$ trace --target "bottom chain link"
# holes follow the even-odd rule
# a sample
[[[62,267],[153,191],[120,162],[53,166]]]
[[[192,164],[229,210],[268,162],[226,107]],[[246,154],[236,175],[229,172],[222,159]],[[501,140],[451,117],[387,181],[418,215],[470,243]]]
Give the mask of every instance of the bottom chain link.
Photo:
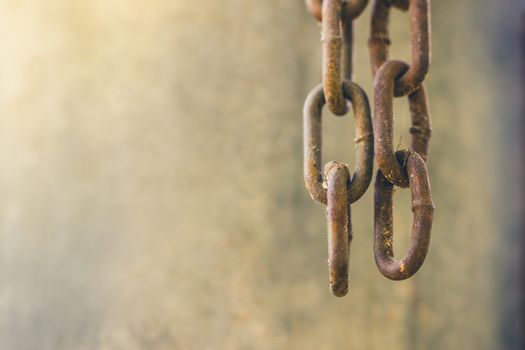
[[[333,295],[341,297],[347,294],[348,290],[349,261],[350,243],[352,239],[351,212],[348,189],[350,178],[348,167],[342,163],[333,161],[326,164],[325,169],[325,177],[327,184],[327,206],[326,211],[328,234],[328,254],[329,276],[330,288]]]
[[[374,204],[374,258],[379,271],[386,277],[393,280],[404,280],[415,274],[422,265],[426,257],[429,248],[434,209],[426,164],[420,155],[413,151],[397,151],[396,156],[397,160],[407,172],[411,191],[413,218],[412,233],[408,253],[399,261],[394,259],[393,244],[393,193],[394,185],[378,170],[375,183]]]
[[[322,174],[322,109],[325,104],[325,98],[322,84],[318,85],[307,97],[304,108],[304,169],[305,185],[314,200],[327,205],[326,209],[328,234],[328,256],[330,289],[335,296],[345,296],[348,290],[348,280],[350,243],[352,239],[351,214],[350,205],[361,197],[366,191],[371,181],[373,169],[373,130],[368,100],[363,90],[355,83],[343,81],[343,90],[345,97],[351,104],[356,122],[355,129],[356,158],[355,171],[352,177],[346,164],[334,161],[327,163]]]

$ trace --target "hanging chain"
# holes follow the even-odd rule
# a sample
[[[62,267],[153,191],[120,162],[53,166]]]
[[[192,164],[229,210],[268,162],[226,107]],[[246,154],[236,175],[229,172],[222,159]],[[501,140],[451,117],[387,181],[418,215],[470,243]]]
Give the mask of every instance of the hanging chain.
[[[352,81],[352,70],[353,22],[366,7],[368,0],[306,0],[307,9],[322,25],[322,49],[323,53],[322,82],[309,93],[304,106],[304,174],[306,187],[313,199],[326,205],[327,226],[328,230],[329,277],[332,294],[343,297],[348,290],[349,255],[352,238],[351,205],[363,196],[371,182],[374,154],[379,168],[375,183],[374,208],[374,255],[377,267],[384,276],[393,280],[401,280],[411,277],[422,265],[428,252],[434,209],[426,164],[431,132],[431,120],[423,81],[428,71],[430,59],[429,22],[429,0],[373,0],[369,47],[374,84],[374,117],[372,122],[368,99],[361,87]],[[346,115],[351,104],[355,119],[356,163],[353,176],[346,164],[335,161],[327,162],[322,173],[322,110],[325,103],[336,116]],[[393,257],[393,190],[396,185],[404,188],[411,187],[413,222],[412,234],[407,255],[399,261]],[[388,58],[390,41],[388,30],[391,7],[410,12],[412,59],[410,64]],[[408,96],[412,126],[409,130],[412,136],[411,149],[394,152],[393,139],[393,97]]]
[[[394,260],[393,247],[393,190],[394,186],[383,174],[380,169],[377,173],[375,182],[374,207],[374,255],[377,267],[384,276],[393,280],[402,280],[410,277],[415,274],[422,265],[427,255],[430,239],[434,207],[431,196],[427,168],[422,158],[416,151],[396,151],[396,157],[404,166],[410,179],[410,185],[412,201],[413,220],[414,222],[407,255],[400,261]]]
[[[430,59],[429,22],[428,18],[429,8],[429,0],[408,0],[408,8],[410,20],[410,37],[412,48],[411,56],[412,60],[407,72],[403,72],[403,75],[396,79],[394,94],[397,97],[406,95],[417,88],[423,81],[428,71]],[[372,8],[371,31],[369,45],[373,75],[374,75],[384,62],[388,60],[388,50],[390,43],[388,27],[389,23],[390,9],[392,5],[388,0],[375,0]],[[405,11],[404,5],[399,7]],[[401,1],[395,2],[400,5]]]
[[[426,162],[431,134],[431,120],[423,81],[428,71],[430,59],[429,22],[429,0],[407,0],[410,20],[410,34],[412,49],[412,61],[410,65],[402,61],[388,60],[388,50],[390,43],[388,31],[390,9],[393,4],[385,0],[375,0],[373,4],[369,45],[373,75],[375,75],[374,98],[374,131],[376,160],[379,168],[375,183],[374,208],[374,255],[377,267],[382,274],[389,279],[400,280],[408,278],[417,272],[425,260],[429,247],[434,207],[431,194]],[[393,205],[392,198],[394,185],[411,188],[413,219],[412,232],[408,253],[399,261],[394,258],[393,249]],[[411,130],[412,140],[410,150],[394,153],[393,138],[393,97],[408,95],[412,124]],[[399,1],[397,7],[406,11],[406,6]]]
[[[370,184],[373,172],[373,129],[368,98],[360,86],[351,81],[352,69],[352,20],[361,13],[368,1],[341,2],[341,0],[324,0],[321,5],[321,1],[306,1],[314,16],[322,20],[323,66],[323,83],[314,88],[307,97],[304,108],[304,168],[305,184],[313,199],[327,206],[329,269],[329,280],[332,293],[337,296],[344,296],[348,290],[349,252],[352,238],[351,211],[350,204],[358,200],[366,191]],[[350,102],[356,122],[355,133],[356,162],[353,176],[350,172],[347,165],[339,162],[329,162],[324,168],[324,174],[322,174],[322,109],[325,104],[336,115],[344,115],[348,110],[347,101]]]

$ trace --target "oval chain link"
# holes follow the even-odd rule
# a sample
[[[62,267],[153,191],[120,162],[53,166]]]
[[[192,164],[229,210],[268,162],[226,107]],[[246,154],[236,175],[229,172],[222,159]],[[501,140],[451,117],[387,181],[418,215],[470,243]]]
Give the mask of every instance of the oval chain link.
[[[412,232],[409,245],[408,253],[399,261],[394,258],[393,247],[393,192],[394,186],[383,174],[380,169],[377,173],[374,188],[374,258],[379,271],[386,277],[393,280],[401,280],[409,278],[417,272],[425,260],[429,247],[433,217],[434,205],[432,200],[427,168],[423,159],[416,151],[398,151],[395,156],[408,174],[409,184],[411,191],[413,218]]]
[[[401,76],[397,77],[394,90],[394,96],[398,97],[406,95],[415,90],[423,81],[428,71],[430,62],[429,0],[410,0],[408,1],[395,1],[393,5],[403,10],[407,2],[410,19],[410,38],[412,47],[411,51],[412,61],[408,70]],[[391,4],[388,0],[374,0],[372,9],[371,30],[369,41],[369,47],[373,76],[375,76],[377,71],[381,66],[385,62],[389,59],[389,47],[390,43],[388,27]]]
[[[344,296],[348,290],[349,252],[352,238],[351,215],[351,204],[363,195],[370,184],[373,166],[374,146],[379,168],[375,182],[374,209],[374,257],[379,271],[390,280],[401,280],[410,277],[422,266],[428,251],[434,210],[426,164],[431,132],[431,123],[426,93],[422,83],[428,71],[430,59],[429,0],[375,0],[373,4],[369,47],[374,80],[374,116],[372,125],[368,100],[363,90],[356,84],[351,82],[352,66],[353,21],[366,7],[368,0],[306,0],[307,8],[317,20],[322,22],[323,82],[311,91],[306,100],[304,108],[304,170],[305,184],[313,199],[327,206],[329,270],[331,292],[337,296]],[[322,174],[322,109],[325,103],[334,115],[342,116],[348,112],[348,101],[352,105],[356,124],[356,163],[353,177],[345,164],[334,161],[327,163]],[[412,196],[413,226],[408,253],[399,261],[393,257],[393,189],[395,185],[402,187],[410,187]],[[411,25],[412,61],[410,65],[401,61],[388,61],[388,51],[390,43],[388,29],[391,6],[409,12]],[[393,139],[393,97],[408,96],[412,124],[410,131],[412,138],[410,150],[394,152]]]
[[[425,163],[428,153],[431,130],[431,122],[425,89],[423,83],[414,91],[408,95],[409,105],[412,121],[410,131],[412,135],[411,150],[394,152],[393,147],[393,94],[395,79],[409,69],[408,65],[401,61],[386,61],[377,72],[374,91],[374,130],[376,159],[379,167],[374,186],[374,258],[379,271],[386,277],[393,280],[400,280],[408,278],[415,274],[422,265],[427,255],[430,239],[433,216],[434,205],[432,200],[427,168]],[[408,253],[401,261],[394,260],[393,247],[393,189],[395,184],[401,187],[410,187],[412,196],[413,226]]]
[[[355,131],[356,155],[355,174],[351,176],[347,165],[334,161],[327,163],[324,169],[324,181],[321,173],[322,155],[322,109],[325,103],[322,83],[313,89],[306,100],[304,108],[304,168],[305,184],[313,199],[327,205],[328,251],[329,278],[331,293],[336,296],[344,296],[348,290],[348,280],[350,245],[352,238],[351,211],[351,204],[359,199],[366,191],[371,181],[373,169],[373,129],[368,99],[362,89],[355,83],[343,81],[343,92],[345,96],[351,103],[356,123]]]
[[[345,96],[351,103],[356,124],[355,131],[355,163],[354,174],[351,179],[349,187],[349,203],[354,203],[365,193],[371,181],[373,172],[374,143],[372,122],[368,98],[362,89],[355,83],[344,81],[343,88]],[[323,185],[322,168],[322,111],[325,101],[322,85],[319,85],[309,93],[304,106],[304,169],[305,185],[313,199],[323,204],[327,204],[327,191]]]
[[[404,72],[408,70],[408,65],[401,61],[392,60],[387,62],[381,67],[377,73],[374,91],[374,120],[375,154],[377,163],[384,176],[391,182],[401,187],[409,187],[409,180],[406,173],[401,165],[396,161],[394,153],[393,132],[393,90],[395,82],[395,78]],[[418,152],[426,161],[431,133],[431,124],[430,115],[428,111],[426,94],[424,85],[420,85],[420,87],[411,93],[408,97],[412,123],[410,131],[412,135],[412,142],[411,149]]]
[[[351,212],[351,208],[349,200],[348,185],[350,181],[350,176],[348,168],[345,164],[333,161],[326,164],[325,169],[325,177],[327,184],[327,206],[326,210],[328,239],[328,251],[329,281],[332,294],[339,297],[345,296],[348,290],[348,286],[350,243],[352,239]]]
[[[341,66],[343,47],[343,42],[341,34],[341,15],[342,9],[341,0],[324,0],[323,3],[322,35],[321,39],[323,56],[322,54],[322,81],[327,105],[331,112],[337,116],[341,116],[347,113],[348,109],[342,90],[342,64]],[[347,57],[346,60],[351,59]]]

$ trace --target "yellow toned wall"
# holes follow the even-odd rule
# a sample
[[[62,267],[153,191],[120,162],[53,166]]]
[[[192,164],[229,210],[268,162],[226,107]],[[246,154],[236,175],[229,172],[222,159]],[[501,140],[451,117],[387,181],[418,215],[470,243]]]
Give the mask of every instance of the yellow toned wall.
[[[324,208],[311,201],[302,183],[302,105],[307,92],[320,81],[320,29],[306,11],[302,0],[279,1],[85,0],[1,0],[0,13],[0,348],[8,350],[263,349],[498,349],[508,345],[501,325],[518,319],[508,302],[506,283],[512,279],[506,238],[517,232],[502,223],[516,220],[521,203],[509,189],[522,169],[498,171],[515,117],[503,118],[506,97],[514,104],[520,97],[503,93],[519,86],[510,68],[501,73],[492,45],[503,22],[513,34],[509,11],[502,13],[496,5],[480,7],[474,2],[435,1],[433,8],[433,61],[427,81],[434,127],[429,166],[436,211],[431,249],[426,263],[415,278],[402,282],[389,282],[377,272],[372,255],[372,189],[353,207],[354,241],[352,248],[350,293],[342,300],[329,295]],[[353,121],[325,117],[324,158],[353,162]],[[356,23],[356,79],[373,99],[367,47],[369,7]],[[411,226],[409,191],[398,190],[395,204],[396,254],[404,254]],[[409,59],[408,15],[396,12],[392,19],[393,57]],[[407,103],[402,98],[396,104],[395,119],[400,147],[408,146],[409,113]],[[508,52],[518,57],[511,37]],[[514,330],[517,346],[522,336]]]

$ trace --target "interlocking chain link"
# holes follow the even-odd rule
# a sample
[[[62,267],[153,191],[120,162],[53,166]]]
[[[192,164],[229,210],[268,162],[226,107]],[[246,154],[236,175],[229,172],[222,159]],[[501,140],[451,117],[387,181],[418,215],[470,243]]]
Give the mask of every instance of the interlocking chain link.
[[[337,162],[330,162],[325,166],[324,179],[321,172],[322,162],[322,111],[325,101],[322,83],[313,89],[307,97],[304,108],[304,170],[305,184],[313,199],[327,206],[328,237],[329,247],[329,271],[331,291],[335,296],[344,296],[348,289],[348,266],[352,229],[350,218],[350,204],[358,200],[366,191],[370,184],[373,172],[373,130],[370,109],[368,99],[364,92],[357,84],[347,81],[343,81],[343,92],[346,99],[350,101],[353,110],[356,123],[355,133],[356,155],[356,162],[353,176],[350,175],[347,165]]]
[[[348,186],[349,196],[349,203],[353,203],[362,197],[370,184],[373,172],[373,129],[368,99],[364,91],[355,83],[344,81],[343,90],[346,98],[351,102],[356,123],[355,132],[355,164],[354,173]],[[313,199],[323,204],[327,204],[327,193],[326,188],[323,184],[322,169],[322,107],[326,104],[322,85],[318,85],[311,91],[306,100],[304,108],[304,168],[305,184]]]
[[[344,296],[348,290],[348,281],[350,246],[352,238],[351,209],[350,205],[363,196],[370,184],[373,173],[373,130],[369,102],[365,92],[355,83],[351,82],[352,72],[353,19],[363,11],[368,0],[343,1],[339,0],[306,0],[308,8],[317,19],[322,21],[323,75],[322,83],[313,89],[307,97],[304,108],[304,168],[305,184],[313,199],[327,206],[328,250],[329,279],[332,293],[336,296]],[[322,174],[322,109],[325,103],[334,115],[342,116],[348,112],[348,105],[352,106],[356,124],[355,128],[356,162],[353,177],[346,164],[334,161],[327,163]]]
[[[429,113],[426,92],[422,83],[428,71],[430,58],[429,23],[429,0],[418,0],[398,1],[393,4],[386,0],[375,0],[373,4],[369,44],[372,72],[375,77],[374,96],[374,131],[376,160],[379,168],[376,176],[374,202],[374,255],[376,264],[380,272],[386,277],[393,280],[400,280],[408,278],[415,274],[422,265],[426,257],[430,241],[434,207],[432,199],[426,163],[431,133],[431,118]],[[393,257],[393,186],[410,187],[412,197],[413,225],[408,253],[399,262]],[[408,5],[411,24],[412,61],[410,65],[401,61],[388,60],[388,48],[390,44],[388,30],[390,7],[395,6],[404,10]],[[412,124],[410,131],[412,135],[412,143],[409,151],[399,151],[394,153],[393,138],[393,97],[408,95]]]
[[[340,116],[345,114],[348,110],[342,89],[342,75],[341,58],[343,41],[342,40],[340,27],[342,7],[341,0],[324,0],[322,6],[323,11],[322,28],[323,66],[322,73],[325,98],[329,109],[336,115]]]
[[[408,70],[408,65],[401,61],[392,60],[385,63],[379,70],[376,76],[376,82],[374,90],[374,132],[376,137],[375,148],[376,161],[384,176],[391,182],[401,187],[409,187],[409,181],[406,172],[396,160],[394,154],[393,133],[393,91],[396,78]],[[412,134],[412,143],[411,148],[417,152],[426,160],[429,144],[429,140],[431,132],[430,116],[428,112],[426,94],[424,86],[420,85],[417,89],[408,96],[410,109],[412,120],[412,127],[410,130]]]
[[[365,8],[369,0],[343,0],[341,4],[341,19],[342,51],[341,63],[342,77],[346,80],[352,80],[353,43],[353,20],[361,14]],[[310,12],[318,21],[322,21],[322,14],[323,0],[306,0],[307,7]]]
[[[397,97],[406,95],[417,88],[423,81],[428,71],[430,62],[429,17],[429,0],[408,0],[408,8],[410,19],[410,37],[412,48],[412,61],[408,70],[396,79],[394,94]],[[392,5],[389,1],[383,0],[375,0],[373,4],[369,47],[373,74],[374,76],[381,65],[388,60],[390,40],[388,32],[390,9]],[[402,1],[396,1],[399,8],[404,9]]]
[[[434,206],[432,201],[426,161],[431,133],[431,123],[426,92],[422,83],[428,71],[430,56],[429,0],[374,0],[369,43],[372,71],[375,78],[374,95],[374,117],[372,121],[368,99],[361,87],[352,81],[353,20],[361,14],[367,5],[368,0],[306,0],[307,9],[322,25],[323,81],[310,92],[305,102],[303,115],[304,125],[304,177],[306,187],[313,199],[326,205],[328,235],[329,277],[331,292],[337,296],[344,296],[348,290],[349,257],[352,238],[351,205],[363,196],[370,184],[373,170],[374,151],[379,169],[376,176],[374,200],[374,255],[377,267],[384,276],[393,280],[402,280],[411,276],[422,266],[428,251]],[[351,104],[355,119],[356,163],[353,176],[346,164],[335,161],[328,162],[322,171],[322,110],[325,103],[332,113],[338,116],[346,115]],[[410,187],[412,196],[413,228],[408,253],[402,260],[395,260],[393,252],[393,190],[395,185],[402,187]],[[388,52],[390,41],[388,32],[389,16],[392,7],[409,12],[411,25],[412,61],[410,65],[401,61],[389,61]],[[412,120],[412,140],[410,150],[394,152],[393,141],[393,97],[407,96]]]
[[[329,279],[331,292],[336,296],[344,296],[348,290],[348,280],[349,264],[350,244],[352,239],[351,210],[349,203],[348,184],[350,177],[348,167],[342,163],[333,161],[326,164],[325,169],[325,177],[327,184],[327,207],[326,212],[328,225]]]
[[[393,248],[393,194],[394,184],[387,180],[380,169],[377,173],[375,184],[374,201],[375,222],[374,229],[374,258],[379,271],[386,277],[393,280],[402,280],[410,277],[417,272],[422,265],[426,257],[430,241],[430,234],[432,226],[434,205],[432,201],[427,169],[422,157],[415,151],[397,151],[396,156],[401,165],[403,163],[409,179],[412,201],[413,221],[412,232],[408,252],[404,258],[399,261],[394,259]]]

